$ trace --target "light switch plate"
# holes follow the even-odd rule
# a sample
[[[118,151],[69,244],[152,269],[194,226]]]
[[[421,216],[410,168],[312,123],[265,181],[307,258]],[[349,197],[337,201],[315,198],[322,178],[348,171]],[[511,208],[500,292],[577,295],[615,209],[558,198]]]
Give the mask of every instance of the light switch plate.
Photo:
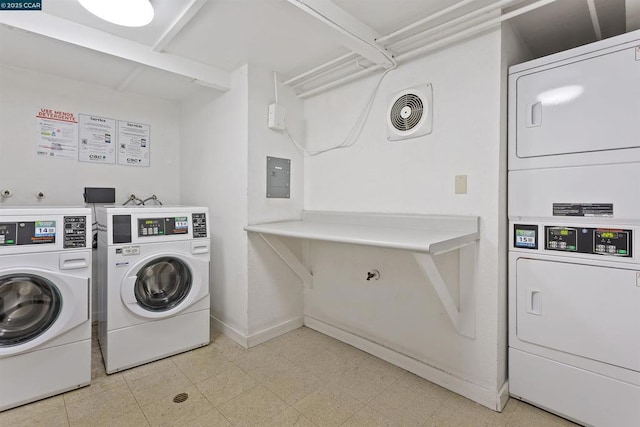
[[[455,178],[455,194],[467,194],[467,175],[456,175]]]

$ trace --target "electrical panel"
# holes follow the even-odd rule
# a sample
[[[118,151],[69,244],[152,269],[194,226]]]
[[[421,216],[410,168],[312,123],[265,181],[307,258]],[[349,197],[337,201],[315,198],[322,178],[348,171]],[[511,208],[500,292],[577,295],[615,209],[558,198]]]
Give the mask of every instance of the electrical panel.
[[[277,158],[273,157],[267,157],[266,189],[266,198],[290,198],[290,159]]]

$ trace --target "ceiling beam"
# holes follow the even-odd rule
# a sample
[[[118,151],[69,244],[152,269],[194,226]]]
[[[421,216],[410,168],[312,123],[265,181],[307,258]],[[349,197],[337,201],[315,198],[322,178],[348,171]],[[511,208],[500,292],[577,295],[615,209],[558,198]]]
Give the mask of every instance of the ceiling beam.
[[[395,65],[392,55],[375,41],[382,36],[353,16],[329,0],[288,0],[289,2],[330,27],[334,32],[338,38],[339,43],[372,62],[377,65],[385,68],[389,68]]]
[[[208,0],[191,0],[190,4],[183,11],[178,18],[176,18],[154,45],[153,50],[157,52],[162,52],[166,47],[187,24]]]
[[[195,83],[223,91],[230,90],[230,74],[226,71],[171,54],[153,51],[149,46],[109,34],[92,28],[45,13],[2,13],[0,17],[0,24],[6,25],[89,49],[133,62],[184,76],[190,79]]]

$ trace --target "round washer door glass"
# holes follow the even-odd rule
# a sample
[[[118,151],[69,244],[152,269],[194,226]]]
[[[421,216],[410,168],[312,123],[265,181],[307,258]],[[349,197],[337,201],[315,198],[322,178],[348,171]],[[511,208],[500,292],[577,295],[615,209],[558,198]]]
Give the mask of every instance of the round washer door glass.
[[[192,275],[188,266],[182,260],[172,257],[161,257],[153,260],[146,264],[138,271],[134,289],[135,298],[140,306],[149,311],[166,311],[180,304],[186,297],[191,289],[192,281]]]
[[[11,274],[0,277],[0,347],[9,347],[27,342],[41,335],[55,322],[61,311],[62,302],[60,293],[57,287],[49,280],[39,276],[30,274]]]

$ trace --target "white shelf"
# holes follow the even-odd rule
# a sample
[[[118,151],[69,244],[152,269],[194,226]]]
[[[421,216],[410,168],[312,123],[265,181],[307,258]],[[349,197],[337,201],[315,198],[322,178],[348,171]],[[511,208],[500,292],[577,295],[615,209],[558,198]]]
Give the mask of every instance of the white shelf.
[[[381,247],[436,254],[447,252],[476,241],[479,237],[478,226],[478,217],[398,215],[348,213],[332,212],[314,212],[304,211],[301,220],[288,221],[250,225],[245,227],[246,231],[279,236]]]
[[[471,338],[475,338],[475,255],[476,243],[479,238],[479,218],[475,216],[410,215],[336,212],[303,211],[301,219],[278,222],[249,225],[245,227],[245,231],[258,233],[266,242],[302,280],[304,285],[311,289],[313,285],[313,275],[278,237],[285,237],[362,245],[410,251],[423,272],[432,284],[451,320],[460,334]],[[432,256],[459,249],[459,296],[457,302],[453,298],[450,289],[443,279]]]

